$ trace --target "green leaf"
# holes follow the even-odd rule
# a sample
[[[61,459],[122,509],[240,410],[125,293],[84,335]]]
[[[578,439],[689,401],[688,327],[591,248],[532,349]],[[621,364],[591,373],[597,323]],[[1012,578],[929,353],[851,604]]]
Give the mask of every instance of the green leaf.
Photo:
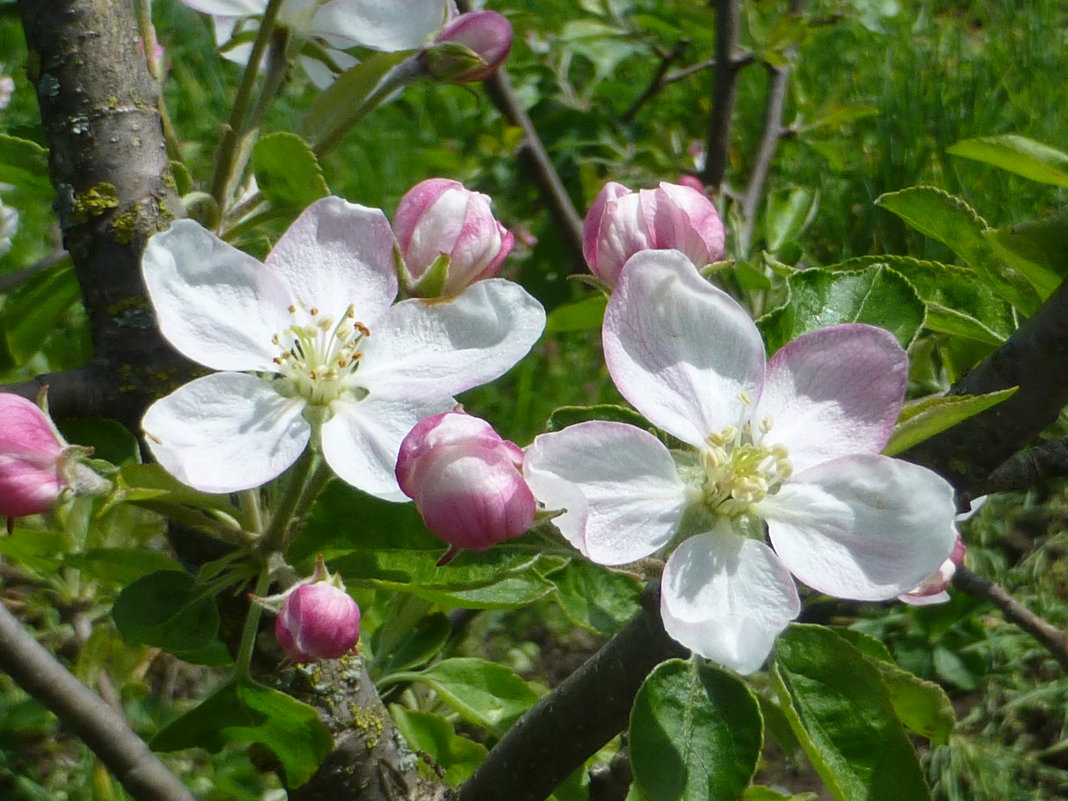
[[[220,620],[212,595],[205,596],[201,588],[196,587],[193,577],[184,572],[163,570],[146,575],[121,590],[112,608],[112,617],[125,642],[130,645],[152,645],[177,654],[207,647],[217,636]]]
[[[252,152],[252,166],[258,187],[265,197],[277,208],[303,209],[319,198],[329,195],[329,190],[319,162],[307,143],[294,133],[282,131],[265,135],[256,142]]]
[[[53,190],[49,180],[48,161],[48,151],[32,141],[5,134],[0,134],[0,183],[10,184],[21,190],[45,197],[52,197]]]
[[[452,724],[439,716],[410,710],[393,703],[390,707],[390,712],[399,730],[413,751],[425,754],[437,765],[445,769],[444,779],[450,784],[456,786],[469,777],[484,760],[488,752],[484,746],[456,734]]]
[[[30,278],[10,296],[3,309],[3,338],[13,366],[25,365],[39,351],[60,322],[81,298],[80,288],[72,266],[68,261],[60,265],[44,270]]]
[[[17,527],[9,534],[0,537],[0,554],[38,574],[53,575],[60,565],[62,556],[68,546],[66,537],[61,532]]]
[[[786,795],[768,787],[758,785],[754,785],[749,787],[738,797],[737,801],[818,801],[818,795],[813,792]]]
[[[380,676],[419,666],[431,660],[445,644],[452,632],[452,627],[447,616],[439,612],[423,615],[413,625],[405,625],[402,630],[394,630],[389,618],[373,632],[371,642],[374,661],[369,667],[375,675]]]
[[[400,588],[391,584],[391,588],[408,592],[443,606],[470,609],[504,609],[525,606],[550,594],[555,588],[553,584],[533,570],[526,570],[518,575],[508,577],[487,585],[469,589],[449,590],[424,588],[416,584],[410,584]]]
[[[995,255],[984,234],[988,227],[985,221],[961,199],[934,187],[917,186],[879,196],[876,203],[899,217],[913,228],[944,244],[977,271],[978,277],[997,293],[1026,315],[1033,313],[1040,303],[1040,296],[1026,278]]]
[[[326,552],[331,567],[342,574],[347,583],[418,593],[430,590],[456,591],[471,590],[488,586],[529,571],[538,559],[536,554],[510,552],[505,548],[500,546],[481,552],[465,551],[445,565],[437,564],[446,549],[439,547],[432,551],[387,549],[364,550],[352,552]]]
[[[207,509],[215,509],[232,513],[236,511],[230,502],[229,495],[223,495],[204,493],[182,484],[157,464],[125,464],[120,471],[120,476],[127,492],[132,496],[140,494],[157,500],[189,505]],[[146,491],[138,494],[139,489]]]
[[[793,624],[777,640],[772,673],[773,684],[781,705],[813,766],[838,801],[921,801],[931,798],[919,760],[896,715],[889,694],[876,667],[855,648],[832,631],[818,626]]]
[[[876,266],[885,266],[901,274],[910,284],[927,307],[925,326],[931,330],[971,339],[991,345],[1001,345],[1017,328],[1012,306],[977,279],[976,273],[969,268],[895,255],[879,255],[854,258],[823,268],[836,271],[855,271]]]
[[[966,395],[934,396],[912,401],[904,406],[898,421],[883,451],[887,455],[896,455],[933,436],[1008,399],[1017,391],[1018,386],[978,396]]]
[[[795,187],[788,190],[779,190],[768,195],[764,226],[767,250],[776,253],[782,249],[785,244],[796,239],[814,216],[819,204],[818,193],[806,188]]]
[[[885,645],[877,639],[862,632],[850,629],[835,629],[836,633],[863,653],[875,667],[888,691],[892,705],[900,721],[913,732],[942,744],[947,744],[956,722],[956,716],[950,698],[939,685],[922,679],[897,665]]]
[[[1048,297],[1068,274],[1068,209],[1063,209],[1039,221],[1028,221],[985,231],[985,236],[995,253],[1030,280],[1043,298]]]
[[[93,447],[93,459],[101,459],[117,466],[140,463],[140,452],[137,438],[123,425],[117,421],[109,419],[76,418],[58,421],[57,425],[68,442],[79,445]]]
[[[548,315],[545,328],[545,334],[597,329],[601,327],[608,298],[602,293],[598,292],[578,301],[561,305],[552,310]]]
[[[763,742],[762,718],[756,698],[743,681],[710,664],[674,659],[661,664],[646,678],[635,699],[629,725],[629,746],[635,778],[651,801],[731,801],[747,787],[755,772]]]
[[[538,694],[508,667],[476,658],[455,658],[445,660],[422,672],[409,672],[394,674],[389,681],[410,681],[421,682],[432,688],[444,702],[470,723],[483,727],[498,736],[503,735],[514,722],[538,700]]]
[[[802,334],[825,326],[843,323],[865,323],[885,328],[893,333],[905,348],[909,345],[922,325],[924,317],[924,306],[915,291],[901,275],[885,267],[875,266],[861,272],[847,273],[814,268],[797,272],[787,280],[790,294],[787,303],[757,321],[771,353]]]
[[[648,422],[638,413],[631,409],[610,403],[590,406],[565,406],[556,408],[551,414],[546,425],[546,431],[551,432],[560,430],[574,424],[595,420],[627,423],[644,429],[649,427]]]
[[[1068,188],[1068,154],[1022,136],[1011,134],[1000,135],[962,140],[947,148],[948,153],[992,165],[1035,181]]]
[[[613,635],[641,610],[640,599],[643,588],[642,583],[634,577],[613,571],[585,560],[576,558],[550,576],[557,588],[557,601],[570,620],[581,627],[598,634]]]
[[[100,548],[87,550],[83,553],[62,555],[63,564],[77,568],[87,575],[107,582],[128,585],[148,575],[158,572],[182,572],[182,566],[167,554],[143,548]]]
[[[281,763],[289,786],[298,787],[310,779],[333,746],[333,739],[313,708],[279,692],[248,681],[226,683],[196,707],[163,728],[149,743],[154,750],[165,752],[198,747],[215,754],[234,741],[258,743],[271,750]]]

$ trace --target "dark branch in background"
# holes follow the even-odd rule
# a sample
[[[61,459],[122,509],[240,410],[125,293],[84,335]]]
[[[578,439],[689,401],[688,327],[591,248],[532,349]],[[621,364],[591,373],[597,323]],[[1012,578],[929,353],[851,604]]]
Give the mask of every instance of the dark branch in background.
[[[780,142],[787,132],[783,127],[782,121],[791,69],[791,60],[797,48],[790,46],[783,54],[787,63],[782,66],[769,66],[769,80],[762,133],[749,178],[741,203],[742,211],[742,229],[739,234],[740,242],[740,251],[743,255],[749,253],[757,212],[771,164]],[[801,14],[806,0],[793,0],[789,13],[793,17]]]
[[[542,801],[576,769],[626,727],[634,696],[647,675],[657,664],[671,658],[688,656],[688,651],[673,641],[664,631],[659,613],[659,590],[654,588],[643,595],[643,611],[575,672],[527,712],[490,751],[486,759],[460,788],[459,801]]]
[[[190,364],[173,352],[158,333],[140,275],[140,258],[147,238],[182,212],[169,169],[158,110],[159,88],[150,76],[132,8],[127,2],[98,3],[87,0],[23,0],[20,5],[31,64],[29,78],[35,86],[50,154],[49,165],[65,245],[72,258],[80,284],[94,346],[94,360],[71,381],[65,376],[44,376],[13,389],[31,397],[42,383],[54,386],[53,409],[58,416],[96,414],[116,418],[137,430],[142,409],[165,385],[183,383],[190,375]],[[86,391],[79,399],[67,388]]]
[[[1017,601],[1002,587],[962,566],[955,573],[953,583],[959,589],[971,595],[987,600],[1001,610],[1007,620],[1015,624],[1038,640],[1056,659],[1067,673],[1068,671],[1068,632],[1059,629],[1041,618]]]
[[[700,178],[715,194],[719,193],[725,177],[730,151],[730,136],[737,93],[737,79],[742,65],[736,58],[740,20],[740,0],[713,0],[716,16],[716,40],[712,111],[706,141],[706,162]]]
[[[139,801],[195,801],[194,797],[174,775],[170,773],[148,748],[128,727],[120,715],[99,697],[78,681],[26,632],[6,608],[0,604],[0,668],[9,674],[24,690],[49,709],[71,730],[84,741],[111,771],[130,795]]]
[[[690,44],[689,40],[683,39],[676,43],[670,52],[663,52],[658,47],[659,64],[657,70],[648,86],[635,100],[632,104],[621,116],[622,122],[627,123],[631,122],[643,106],[667,85],[667,76],[670,66],[682,56]]]
[[[1068,382],[1065,371],[1068,360],[1068,285],[1068,281],[1059,287],[1036,313],[993,354],[962,377],[950,390],[950,394],[982,394],[1018,385],[1020,389],[1008,400],[906,451],[901,457],[936,470],[955,486],[963,504],[987,491],[988,477],[1008,459],[1032,442],[1043,429],[1053,422],[1068,401]]]
[[[1027,449],[1015,454],[994,470],[985,481],[979,484],[974,490],[975,496],[1003,492],[1026,490],[1048,479],[1068,476],[1068,438],[1059,438]]]
[[[519,150],[519,155],[531,171],[572,259],[573,266],[572,273],[584,273],[586,269],[582,248],[582,218],[575,208],[537,131],[515,93],[506,70],[502,67],[494,76],[485,82],[487,93],[498,110],[509,122],[523,130],[524,138]],[[457,5],[461,12],[470,11],[469,0],[457,0]]]

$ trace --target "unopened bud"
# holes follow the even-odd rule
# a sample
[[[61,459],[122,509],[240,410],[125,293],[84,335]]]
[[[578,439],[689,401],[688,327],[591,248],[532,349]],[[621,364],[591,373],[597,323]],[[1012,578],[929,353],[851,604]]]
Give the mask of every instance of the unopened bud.
[[[485,80],[493,75],[508,56],[513,38],[512,27],[505,17],[495,11],[480,11],[461,14],[444,28],[435,39],[435,44],[424,52],[428,71],[436,78],[460,82],[475,82]]]
[[[278,643],[293,662],[302,663],[339,658],[353,649],[359,639],[360,611],[354,599],[332,579],[300,584],[287,595],[276,618],[275,633]]]

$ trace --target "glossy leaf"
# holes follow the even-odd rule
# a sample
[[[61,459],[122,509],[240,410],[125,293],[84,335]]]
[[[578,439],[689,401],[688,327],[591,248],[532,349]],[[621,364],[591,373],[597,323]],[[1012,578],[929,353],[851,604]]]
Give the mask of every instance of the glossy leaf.
[[[629,725],[629,745],[635,777],[650,801],[731,801],[746,788],[755,772],[763,742],[762,720],[756,697],[740,679],[710,664],[674,659],[661,664],[646,678],[635,699]]]
[[[883,450],[883,454],[896,455],[937,434],[1006,400],[1014,394],[1019,387],[1013,387],[979,396],[965,395],[955,395],[928,397],[907,403],[903,408],[898,421],[889,440]]]
[[[375,675],[382,676],[398,671],[416,667],[430,661],[444,645],[452,632],[452,627],[447,616],[439,612],[424,615],[411,625],[405,625],[399,632],[392,627],[393,618],[388,618],[376,629],[371,638],[374,661],[370,667]]]
[[[204,595],[201,589],[195,586],[193,577],[184,572],[163,570],[146,575],[121,590],[112,608],[112,616],[125,642],[130,645],[149,645],[177,653],[204,648],[216,638],[220,621],[213,597]]]
[[[804,333],[826,326],[841,323],[865,323],[885,328],[895,335],[901,344],[907,348],[919,330],[924,320],[924,306],[915,291],[901,275],[884,267],[875,266],[862,272],[846,273],[814,268],[797,272],[787,280],[790,296],[787,303],[759,320],[757,324],[766,338],[769,354]]]
[[[643,585],[638,579],[594,564],[584,559],[577,558],[549,576],[556,586],[558,603],[570,620],[581,627],[598,634],[613,635],[641,610],[640,599]]]
[[[81,298],[80,288],[72,266],[68,262],[33,275],[9,297],[4,307],[3,326],[3,335],[10,366],[21,366],[38,353],[61,321]]]
[[[592,420],[602,420],[625,423],[647,429],[649,425],[641,415],[629,408],[612,404],[600,404],[591,406],[567,406],[559,407],[553,411],[546,425],[546,432],[558,431],[571,425]]]
[[[108,419],[68,418],[58,422],[58,426],[65,439],[70,443],[93,447],[93,459],[101,459],[117,466],[140,463],[140,454],[138,440],[127,428],[117,421]]]
[[[289,132],[281,131],[265,135],[256,142],[252,152],[252,167],[259,190],[277,208],[303,209],[316,200],[330,193],[318,161],[308,144],[301,137]]]
[[[1018,270],[1030,280],[1043,298],[1048,297],[1068,274],[1068,210],[1062,210],[1040,220],[1021,222],[985,232],[985,236],[995,253]]]
[[[226,683],[189,712],[164,727],[151,741],[150,746],[156,751],[172,751],[195,747],[216,753],[234,741],[262,744],[273,752],[283,767],[288,785],[298,787],[310,778],[333,747],[333,739],[313,708],[279,692],[249,681]]]
[[[947,148],[948,153],[992,165],[1035,181],[1068,188],[1068,154],[1044,144],[1014,133],[963,140]]]
[[[390,705],[390,712],[399,730],[412,750],[424,754],[445,771],[444,777],[447,782],[455,786],[470,776],[486,757],[487,749],[482,745],[456,734],[452,724],[439,716],[407,709],[399,705]]]
[[[899,720],[878,669],[855,648],[832,631],[818,626],[792,624],[776,643],[772,674],[774,687],[783,708],[807,756],[837,801],[920,801],[931,798],[919,760]]]

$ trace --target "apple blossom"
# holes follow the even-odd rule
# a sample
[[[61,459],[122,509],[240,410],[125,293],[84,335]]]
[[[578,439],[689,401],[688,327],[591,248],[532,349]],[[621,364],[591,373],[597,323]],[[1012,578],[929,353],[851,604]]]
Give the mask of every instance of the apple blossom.
[[[583,252],[591,272],[610,286],[614,285],[623,266],[632,255],[644,250],[674,249],[684,253],[698,268],[724,258],[725,231],[715,207],[706,195],[690,186],[661,182],[657,189],[634,192],[619,183],[609,182],[601,191],[586,216],[583,229]]]
[[[495,11],[478,11],[463,13],[447,25],[434,39],[435,45],[449,44],[461,45],[469,50],[476,58],[475,66],[469,66],[467,60],[448,53],[445,48],[429,48],[426,53],[428,70],[432,75],[458,82],[473,82],[482,81],[492,77],[508,56],[513,40],[513,31],[508,19]]]
[[[457,411],[429,417],[416,425],[401,444],[396,473],[400,487],[415,503],[428,529],[455,548],[483,550],[502,540],[519,536],[532,525],[537,508],[536,501],[520,473],[523,451],[512,442],[505,440],[484,420]]]
[[[359,46],[388,52],[419,48],[452,17],[454,5],[446,0],[392,0],[388,2],[367,0],[285,0],[278,14],[277,25],[290,29],[301,40],[319,40],[326,44],[325,53],[339,69],[347,69],[358,62],[343,49]],[[246,31],[246,22],[263,16],[269,0],[181,0],[185,5],[212,16],[216,40],[223,47],[222,54],[229,60],[245,64],[251,52],[251,43],[224,46]],[[333,79],[332,71],[315,59],[305,58],[301,61],[312,80],[322,89]]]
[[[393,227],[413,293],[422,297],[457,295],[474,282],[497,275],[504,260],[514,246],[514,237],[494,218],[487,195],[468,190],[458,181],[435,177],[421,182],[406,193],[396,208]]]
[[[959,532],[955,532],[955,541],[953,549],[950,555],[937,570],[908,592],[900,595],[899,600],[914,606],[930,605],[947,602],[950,598],[947,589],[957,569],[963,562],[966,550]]]
[[[549,508],[565,511],[553,520],[567,540],[594,562],[609,565],[629,563],[663,550],[670,551],[661,581],[661,613],[667,633],[691,650],[745,674],[760,668],[779,632],[800,612],[799,596],[791,574],[819,592],[848,599],[883,600],[908,592],[939,567],[953,548],[954,491],[946,481],[925,468],[880,455],[898,416],[906,386],[907,356],[889,332],[857,323],[814,330],[783,347],[767,362],[757,326],[733,299],[704,280],[687,257],[675,251],[651,251],[632,256],[621,273],[605,314],[603,341],[608,370],[621,394],[646,418],[685,446],[673,451],[646,430],[617,422],[591,421],[539,436],[527,451],[523,469],[535,496]]]
[[[45,512],[54,506],[64,491],[69,489],[77,493],[97,494],[107,490],[108,482],[78,460],[90,453],[91,449],[67,444],[59,434],[44,411],[32,401],[10,393],[0,393],[0,517],[17,517]]]
[[[297,663],[313,662],[323,659],[337,659],[354,649],[359,637],[360,613],[358,605],[336,578],[299,584],[287,594],[275,622],[275,638],[290,660]]]
[[[235,249],[195,222],[183,220],[150,239],[143,258],[143,274],[163,335],[178,350],[206,367],[221,371],[193,380],[151,406],[142,420],[147,442],[158,462],[182,482],[206,492],[229,492],[261,486],[291,466],[311,440],[340,478],[379,498],[405,501],[393,474],[401,440],[421,418],[455,408],[454,394],[496,378],[526,354],[543,330],[543,308],[519,286],[499,278],[482,281],[454,299],[429,303],[414,298],[394,304],[398,284],[393,262],[394,239],[384,213],[330,196],[311,204],[280,238],[263,263]]]

